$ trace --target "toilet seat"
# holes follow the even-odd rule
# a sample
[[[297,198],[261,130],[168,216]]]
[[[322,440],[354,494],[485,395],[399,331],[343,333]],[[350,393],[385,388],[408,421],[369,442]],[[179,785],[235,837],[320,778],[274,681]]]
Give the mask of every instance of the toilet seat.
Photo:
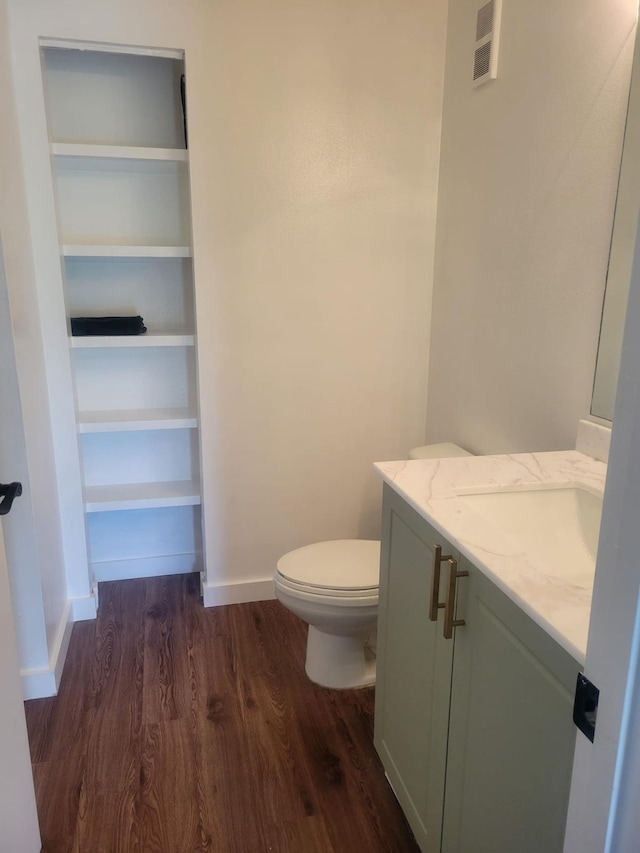
[[[287,578],[276,571],[274,581],[277,587],[295,596],[309,601],[323,599],[329,604],[361,605],[370,605],[377,602],[379,593],[378,587],[359,589],[353,589],[322,587],[309,584],[298,583]]]
[[[340,598],[369,598],[378,596],[379,576],[380,542],[376,540],[330,540],[302,547],[284,555],[277,563],[276,575],[279,582],[293,591],[305,592],[312,595],[325,595]]]

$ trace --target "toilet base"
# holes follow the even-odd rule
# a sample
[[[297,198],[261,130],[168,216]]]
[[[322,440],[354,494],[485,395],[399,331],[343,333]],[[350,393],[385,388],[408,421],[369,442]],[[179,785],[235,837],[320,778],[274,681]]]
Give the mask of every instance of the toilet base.
[[[305,670],[310,680],[324,687],[343,689],[350,689],[375,685],[376,669],[376,660],[374,654],[367,645],[368,632],[357,636],[342,636],[325,633],[310,624],[308,634]]]

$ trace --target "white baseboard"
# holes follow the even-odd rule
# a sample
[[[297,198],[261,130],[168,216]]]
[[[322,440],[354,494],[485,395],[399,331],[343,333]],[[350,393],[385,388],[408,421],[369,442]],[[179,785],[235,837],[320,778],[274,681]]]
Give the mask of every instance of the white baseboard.
[[[46,697],[56,695],[59,686],[73,628],[73,609],[71,600],[67,600],[63,614],[50,652],[49,667],[40,669],[21,669],[23,696],[25,700]]]
[[[23,697],[24,700],[44,698],[57,695],[57,688],[55,678],[55,674],[50,668],[45,669],[39,669],[21,670],[21,674]]]
[[[66,614],[66,618],[59,628],[50,658],[50,667],[54,673],[55,677],[56,693],[59,686],[70,641],[74,622],[70,599],[67,603]]]
[[[211,584],[204,583],[202,587],[203,605],[207,607],[267,600],[275,598],[274,584],[271,577],[246,581]]]
[[[92,620],[96,618],[98,605],[97,598],[97,592],[88,596],[70,599],[73,622]]]
[[[194,553],[181,554],[91,563],[91,569],[95,581],[100,582],[189,573],[200,570],[201,555]]]

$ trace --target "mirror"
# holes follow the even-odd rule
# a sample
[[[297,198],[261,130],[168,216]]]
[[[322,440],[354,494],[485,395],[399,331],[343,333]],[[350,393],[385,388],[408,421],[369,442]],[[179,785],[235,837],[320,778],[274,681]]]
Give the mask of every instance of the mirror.
[[[619,368],[627,300],[630,282],[640,198],[640,37],[636,42],[629,102],[610,254],[591,409],[592,415],[612,422]]]

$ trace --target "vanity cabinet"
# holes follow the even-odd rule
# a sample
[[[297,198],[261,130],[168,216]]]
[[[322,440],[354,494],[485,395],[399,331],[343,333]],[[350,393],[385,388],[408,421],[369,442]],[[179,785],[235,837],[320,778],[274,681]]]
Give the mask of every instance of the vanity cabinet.
[[[439,848],[442,821],[453,644],[442,640],[442,619],[432,623],[427,617],[435,547],[440,544],[445,554],[452,552],[440,535],[399,498],[396,493],[385,486],[381,545],[374,743],[383,762],[389,780],[422,849],[431,851]]]
[[[553,853],[562,851],[575,739],[572,717],[573,692],[580,665],[474,566],[459,554],[420,516],[389,487],[385,485],[381,562],[375,741],[389,780],[424,853]],[[449,593],[449,567],[459,572],[454,620],[465,623],[452,629],[452,639],[444,639],[444,603]],[[434,560],[442,555],[438,600],[437,621],[429,621]]]

